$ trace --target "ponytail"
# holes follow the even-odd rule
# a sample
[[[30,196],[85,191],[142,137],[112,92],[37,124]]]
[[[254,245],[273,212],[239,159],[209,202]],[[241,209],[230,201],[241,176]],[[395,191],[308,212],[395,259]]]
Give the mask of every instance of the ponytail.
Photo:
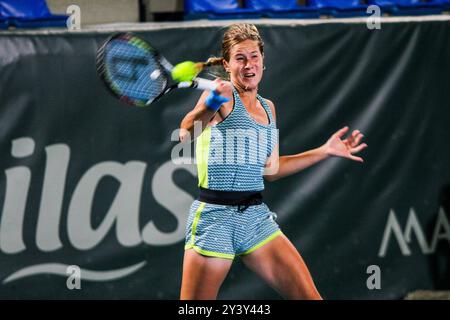
[[[210,57],[207,61],[203,63],[203,66],[206,67],[207,73],[217,78],[220,78],[224,80],[230,80],[229,74],[225,71],[223,64],[224,58],[222,57]]]

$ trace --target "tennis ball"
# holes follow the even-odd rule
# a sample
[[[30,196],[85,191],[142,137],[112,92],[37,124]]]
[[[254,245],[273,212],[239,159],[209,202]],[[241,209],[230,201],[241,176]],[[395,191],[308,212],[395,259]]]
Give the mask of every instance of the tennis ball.
[[[201,70],[201,67],[197,64],[191,61],[185,61],[178,64],[172,69],[171,73],[173,80],[178,82],[191,81],[196,77]]]

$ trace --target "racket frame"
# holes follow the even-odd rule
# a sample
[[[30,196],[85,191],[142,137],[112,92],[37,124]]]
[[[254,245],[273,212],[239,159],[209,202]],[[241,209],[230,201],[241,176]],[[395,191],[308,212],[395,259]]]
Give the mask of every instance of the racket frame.
[[[146,41],[131,33],[122,33],[115,33],[103,42],[97,52],[96,61],[97,73],[108,90],[112,94],[121,101],[134,106],[142,107],[150,105],[160,99],[161,97],[174,89],[181,88],[193,88],[201,90],[208,90],[212,91],[217,89],[217,84],[210,80],[196,77],[192,81],[178,82],[174,82],[171,77],[171,73],[173,66],[165,57],[161,55],[159,51],[152,46]],[[141,49],[147,50],[148,54],[152,55],[159,68],[161,73],[157,76],[165,76],[165,86],[157,96],[145,102],[135,100],[125,95],[121,94],[119,89],[114,88],[113,82],[109,79],[106,61],[106,49],[109,43],[114,40],[119,39],[126,41],[133,39],[140,40],[140,44],[145,47]],[[147,77],[151,77],[150,73]]]

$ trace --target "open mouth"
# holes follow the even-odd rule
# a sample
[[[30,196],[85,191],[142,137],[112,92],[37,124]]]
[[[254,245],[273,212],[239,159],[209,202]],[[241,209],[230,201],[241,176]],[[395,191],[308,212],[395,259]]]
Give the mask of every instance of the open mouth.
[[[246,73],[242,76],[244,76],[244,78],[251,78],[255,77],[256,74],[254,73]]]

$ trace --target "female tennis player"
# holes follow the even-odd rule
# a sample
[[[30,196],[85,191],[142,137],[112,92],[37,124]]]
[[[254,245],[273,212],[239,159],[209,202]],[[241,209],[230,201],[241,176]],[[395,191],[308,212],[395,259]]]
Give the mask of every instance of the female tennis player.
[[[262,201],[261,192],[264,188],[264,179],[271,181],[293,174],[329,157],[336,156],[362,162],[363,158],[352,155],[366,148],[367,144],[360,144],[363,134],[355,129],[347,139],[341,139],[349,127],[344,127],[331,136],[325,144],[315,149],[289,156],[279,156],[274,103],[258,95],[258,87],[263,74],[264,58],[263,43],[256,27],[251,24],[242,23],[230,26],[224,35],[222,45],[222,58],[211,58],[207,64],[222,65],[229,79],[215,79],[218,87],[214,92],[204,91],[194,109],[181,121],[180,139],[184,140],[193,135],[195,122],[202,123],[202,131],[196,140],[196,149],[200,194],[191,207],[186,230],[186,239],[180,299],[216,299],[218,291],[228,272],[235,257],[240,256],[245,265],[255,272],[286,299],[322,299],[301,256],[294,246],[281,231],[275,220],[276,215]]]

